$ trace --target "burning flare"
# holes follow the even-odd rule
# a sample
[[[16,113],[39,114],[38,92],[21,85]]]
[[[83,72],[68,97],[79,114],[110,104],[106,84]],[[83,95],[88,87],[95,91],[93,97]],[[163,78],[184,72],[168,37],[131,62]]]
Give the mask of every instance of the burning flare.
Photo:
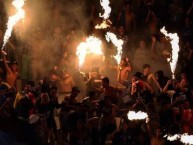
[[[12,16],[10,16],[7,24],[7,29],[5,33],[3,43],[4,41],[2,48],[1,47],[2,51],[8,41],[11,35],[12,31],[12,30],[14,26],[19,20],[24,18],[25,16],[25,12],[22,8],[24,5],[24,0],[14,0],[12,3],[12,4],[16,9],[16,14]]]
[[[101,49],[102,41],[100,39],[93,36],[89,36],[88,39],[87,37],[85,42],[81,42],[78,46],[77,48],[76,55],[78,56],[79,62],[79,69],[82,66],[85,60],[86,55],[88,54],[92,54],[103,55],[102,48]]]
[[[116,35],[115,34],[111,32],[107,32],[106,35],[106,39],[108,42],[111,41],[112,41],[112,42],[117,48],[117,52],[116,56],[112,56],[116,59],[117,63],[118,64],[119,64],[121,60],[122,54],[122,50],[123,40],[122,39],[118,39]]]
[[[193,135],[184,134],[180,135],[181,134],[176,134],[174,135],[165,135],[164,137],[168,138],[167,139],[167,140],[172,141],[180,140],[182,143],[189,145],[193,145]]]
[[[129,120],[142,120],[147,118],[148,117],[147,113],[143,112],[140,111],[136,113],[137,112],[131,111],[129,111],[127,115]]]
[[[99,16],[106,20],[109,18],[111,11],[111,7],[108,5],[110,4],[109,0],[101,0],[100,3],[104,10],[104,14],[103,15],[100,13],[99,12]]]
[[[100,25],[98,24],[94,27],[97,29],[104,29],[110,27],[111,23],[112,24],[110,20],[106,20],[109,18],[111,11],[111,7],[108,5],[110,4],[109,0],[100,0],[100,3],[101,5],[104,10],[104,14],[103,15],[100,13],[99,12],[99,16],[103,18],[104,19],[102,23]]]
[[[193,135],[183,134],[181,137],[180,141],[185,144],[192,145],[193,145]]]
[[[172,74],[173,79],[174,79],[174,75],[177,64],[178,58],[178,53],[180,49],[179,46],[179,38],[177,34],[178,33],[168,33],[165,29],[165,27],[163,27],[160,31],[167,37],[168,37],[172,40],[170,41],[172,48],[172,52],[171,57],[168,61],[170,62],[170,66]]]
[[[109,20],[102,20],[104,21],[100,24],[97,24],[95,27],[95,29],[105,29],[109,27],[111,27],[109,26],[113,23]]]

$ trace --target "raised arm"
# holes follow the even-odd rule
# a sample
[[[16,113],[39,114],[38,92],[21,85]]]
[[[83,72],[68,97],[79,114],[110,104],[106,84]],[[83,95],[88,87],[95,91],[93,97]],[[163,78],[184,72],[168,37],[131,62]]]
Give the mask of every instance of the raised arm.
[[[154,74],[150,74],[152,75],[150,76],[160,91],[162,91],[162,89],[155,77]]]
[[[163,91],[165,94],[168,90],[169,85],[172,84],[172,80],[168,80],[167,83],[163,89]]]
[[[5,66],[6,71],[7,73],[11,73],[11,70],[7,63],[6,57],[4,52],[1,52],[1,53],[3,56],[3,62]]]

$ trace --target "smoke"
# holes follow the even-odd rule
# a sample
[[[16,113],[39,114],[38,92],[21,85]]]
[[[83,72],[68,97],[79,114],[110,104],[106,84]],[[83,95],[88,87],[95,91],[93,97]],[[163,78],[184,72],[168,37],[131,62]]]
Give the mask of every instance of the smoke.
[[[34,61],[28,64],[32,66],[31,70],[25,68],[21,68],[32,74],[32,69],[35,73],[34,69],[38,70],[34,78],[40,78],[45,75],[48,70],[55,65],[59,65],[63,63],[63,59],[66,51],[69,53],[75,52],[78,45],[81,41],[82,36],[83,36],[89,32],[86,31],[90,30],[91,13],[91,9],[92,2],[88,0],[57,0],[57,2],[53,0],[26,0],[24,8],[25,12],[25,19],[19,23],[15,26],[13,31],[16,36],[18,41],[21,41],[25,43],[25,47],[22,42],[22,46],[18,43],[16,43],[20,45],[15,48],[21,53],[19,54],[23,53],[23,47],[29,49],[25,53],[29,60]],[[138,40],[141,40],[141,37],[148,38],[149,32],[140,32],[135,32],[135,35],[128,35],[128,44],[129,42],[127,55],[124,49],[122,53],[128,56],[132,60],[135,50],[138,46]],[[5,3],[8,17],[13,13],[13,9],[11,5],[12,0],[5,1]],[[105,12],[101,9],[100,1],[96,1],[95,4],[99,5],[96,10],[97,16],[95,17],[99,17],[99,13]],[[114,4],[114,7],[112,7],[112,13],[116,14],[115,13],[115,9],[120,6]],[[117,26],[119,25],[113,22],[112,27],[113,30],[113,26]],[[29,76],[27,77],[31,79],[33,77]],[[39,68],[33,68],[33,66],[38,67]],[[117,38],[121,39],[120,36]],[[89,3],[84,3],[87,1]]]
[[[17,46],[18,51],[23,54],[23,49],[27,47],[28,51],[25,51],[31,62],[29,65],[31,66],[30,76],[27,77],[32,78],[36,80],[42,78],[48,70],[52,68],[55,65],[60,65],[64,56],[64,51],[71,51],[76,48],[77,42],[76,43],[73,41],[79,41],[79,37],[83,36],[88,31],[89,27],[90,20],[86,14],[86,6],[85,1],[80,1],[74,0],[70,1],[66,0],[56,2],[51,0],[26,0],[25,3],[24,9],[26,13],[25,18],[22,22],[20,22],[14,26],[13,31],[18,41],[23,41],[22,46]],[[12,1],[5,1],[6,12],[8,16],[14,13],[11,4]],[[76,29],[76,34],[74,33]],[[16,44],[21,44],[20,42]],[[26,69],[25,67],[21,69]],[[23,45],[25,42],[25,46]]]

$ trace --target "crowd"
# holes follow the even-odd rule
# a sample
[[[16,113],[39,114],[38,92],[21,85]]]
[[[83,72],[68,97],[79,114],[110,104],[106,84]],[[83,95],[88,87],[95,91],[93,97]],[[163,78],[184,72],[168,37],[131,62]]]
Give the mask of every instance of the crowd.
[[[182,134],[184,133],[193,134],[193,40],[193,0],[126,0],[118,1],[110,0],[110,5],[112,9],[109,20],[110,19],[112,23],[110,28],[104,29],[95,29],[96,24],[100,24],[103,20],[98,15],[103,11],[98,0],[89,1],[85,0],[80,1],[74,0],[70,2],[65,0],[53,1],[36,0],[34,1],[26,1],[25,7],[26,13],[26,18],[25,23],[20,23],[14,28],[14,32],[4,50],[7,54],[1,51],[0,88],[0,145],[7,145],[101,145],[168,145],[172,144],[177,145],[183,144],[178,140],[174,141],[170,141],[164,136],[168,134]],[[87,37],[93,35],[101,39],[103,43],[103,48],[104,58],[92,54],[87,56],[82,67],[79,67],[76,52],[77,46]],[[171,57],[172,48],[170,39],[166,37],[159,31],[164,25],[169,33],[177,33],[180,41],[179,44],[180,48],[178,60],[174,78],[172,76],[170,65],[167,59]],[[105,41],[105,33],[108,31],[113,32],[118,38],[123,40],[123,51],[120,64],[116,63],[115,59],[111,56],[117,53],[116,48],[109,42]],[[3,44],[3,35],[6,29],[5,25],[7,21],[6,8],[6,3],[0,1],[0,5],[4,8],[0,10],[0,17],[2,18],[0,22],[0,44]],[[129,120],[126,114],[130,111],[142,111],[147,113],[148,118],[141,120]],[[40,16],[40,10],[44,13]]]

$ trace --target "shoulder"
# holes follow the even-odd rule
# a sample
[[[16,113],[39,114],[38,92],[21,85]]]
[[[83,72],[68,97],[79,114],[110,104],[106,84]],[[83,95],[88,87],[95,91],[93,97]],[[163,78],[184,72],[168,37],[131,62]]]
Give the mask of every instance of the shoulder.
[[[2,82],[0,86],[3,87],[11,88],[9,84],[6,82]]]
[[[148,76],[148,78],[155,77],[154,73],[150,73]]]

